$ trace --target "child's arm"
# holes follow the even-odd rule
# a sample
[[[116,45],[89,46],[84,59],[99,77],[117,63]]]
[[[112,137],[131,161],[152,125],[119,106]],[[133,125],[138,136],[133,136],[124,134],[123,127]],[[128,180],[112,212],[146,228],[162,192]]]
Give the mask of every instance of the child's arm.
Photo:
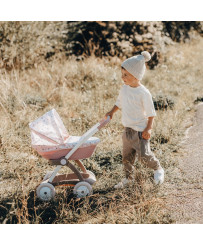
[[[105,117],[111,116],[110,117],[112,120],[113,114],[119,109],[115,104],[112,109],[111,110],[111,111],[107,112],[109,113],[106,113]]]
[[[142,137],[147,140],[150,139],[151,135],[151,129],[152,131],[154,117],[148,117],[148,122],[147,126],[142,133]]]

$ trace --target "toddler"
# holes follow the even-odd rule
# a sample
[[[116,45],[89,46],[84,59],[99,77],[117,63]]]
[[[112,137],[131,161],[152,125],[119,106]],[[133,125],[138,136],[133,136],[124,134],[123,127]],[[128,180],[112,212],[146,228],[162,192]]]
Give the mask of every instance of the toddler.
[[[151,136],[151,132],[154,118],[156,115],[151,95],[149,91],[141,82],[146,69],[145,62],[149,61],[151,57],[147,51],[143,51],[140,55],[134,56],[124,61],[121,66],[123,85],[120,90],[117,100],[111,111],[106,114],[106,118],[108,115],[112,119],[113,115],[118,109],[122,109],[122,123],[124,127],[124,131],[122,137],[123,143],[122,160],[126,177],[114,187],[117,188],[122,188],[130,182],[134,178],[133,173],[134,169],[133,165],[137,154],[138,156],[138,160],[154,170],[154,180],[156,184],[162,184],[164,180],[164,171],[159,161],[150,150],[150,144],[149,140]]]

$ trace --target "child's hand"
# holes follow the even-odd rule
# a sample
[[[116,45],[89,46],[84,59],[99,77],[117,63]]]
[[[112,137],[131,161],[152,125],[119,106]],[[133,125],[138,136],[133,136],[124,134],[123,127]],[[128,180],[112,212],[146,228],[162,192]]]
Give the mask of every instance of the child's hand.
[[[145,129],[142,133],[142,137],[147,140],[149,140],[151,137],[151,129]]]
[[[109,115],[111,120],[113,116],[113,112],[111,111],[107,113],[106,113],[105,117],[106,119]]]
[[[107,118],[109,115],[111,120],[113,116],[113,114],[119,109],[115,104],[112,109],[111,108],[111,112],[110,110],[107,114],[106,112],[105,118]]]

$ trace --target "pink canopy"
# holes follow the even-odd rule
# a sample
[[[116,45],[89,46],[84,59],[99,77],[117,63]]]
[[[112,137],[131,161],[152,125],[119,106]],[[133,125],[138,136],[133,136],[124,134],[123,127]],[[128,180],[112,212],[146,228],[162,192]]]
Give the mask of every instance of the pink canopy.
[[[64,144],[65,140],[69,137],[69,135],[60,117],[54,108],[48,112],[34,121],[29,124],[29,126],[31,130],[31,134],[32,146],[53,146]]]

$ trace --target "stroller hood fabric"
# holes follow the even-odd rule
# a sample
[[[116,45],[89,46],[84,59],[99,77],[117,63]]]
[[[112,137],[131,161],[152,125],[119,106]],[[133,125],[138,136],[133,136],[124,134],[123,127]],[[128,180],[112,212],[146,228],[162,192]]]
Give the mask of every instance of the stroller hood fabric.
[[[54,108],[36,120],[30,123],[29,126],[31,130],[31,136],[32,146],[56,146],[62,144],[64,144],[65,140],[69,137],[69,135],[60,117]]]

